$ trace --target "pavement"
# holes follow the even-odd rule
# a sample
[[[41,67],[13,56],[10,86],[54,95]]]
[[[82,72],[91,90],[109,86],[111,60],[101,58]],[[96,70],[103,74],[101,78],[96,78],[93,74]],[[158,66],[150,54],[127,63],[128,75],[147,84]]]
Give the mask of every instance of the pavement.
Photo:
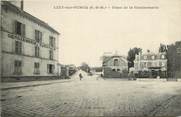
[[[58,79],[60,80],[55,80],[41,81],[36,81],[22,82],[17,82],[5,83],[1,83],[1,90],[5,90],[14,89],[26,87],[32,87],[44,85],[48,85],[58,83],[69,82],[73,80],[71,79]]]
[[[35,81],[21,82],[2,82],[1,84],[1,88],[0,86],[1,90],[5,90],[14,89],[28,87],[32,87],[44,85],[48,85],[57,83],[61,83],[70,82],[77,79],[75,78],[79,76],[77,74],[81,72],[78,72],[76,73],[72,76],[71,75],[70,79],[61,79],[51,80],[39,81]]]
[[[71,80],[70,82],[59,81],[48,81],[45,83],[53,83],[49,85],[42,85],[36,86],[24,87],[23,82],[21,88],[2,90],[1,94],[2,113],[2,117],[62,117],[79,116],[83,117],[88,116],[108,116],[106,117],[115,116],[171,116],[175,117],[181,115],[181,82],[170,82],[154,80],[146,81],[129,81],[117,79],[103,79],[97,75],[89,76],[85,73],[80,70]],[[78,74],[82,72],[83,78],[80,82],[78,75]]]

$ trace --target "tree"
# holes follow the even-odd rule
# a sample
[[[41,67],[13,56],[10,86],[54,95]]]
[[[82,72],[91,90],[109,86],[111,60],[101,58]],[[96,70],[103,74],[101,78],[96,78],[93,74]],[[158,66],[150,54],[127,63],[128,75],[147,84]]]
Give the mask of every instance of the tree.
[[[167,52],[167,46],[163,44],[160,44],[159,50],[160,54],[162,52]]]
[[[135,56],[139,54],[140,51],[141,53],[142,49],[140,48],[135,47],[135,48],[129,50],[127,58],[128,62],[128,69],[135,66],[134,65]]]
[[[80,69],[84,71],[89,73],[90,72],[90,68],[88,64],[84,62],[83,62],[80,67]]]

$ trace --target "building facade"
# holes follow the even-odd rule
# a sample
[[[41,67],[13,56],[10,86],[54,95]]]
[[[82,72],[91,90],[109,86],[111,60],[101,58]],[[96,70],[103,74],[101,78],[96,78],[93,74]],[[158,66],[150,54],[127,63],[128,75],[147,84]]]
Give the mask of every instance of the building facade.
[[[165,52],[161,53],[158,53],[156,54],[149,51],[147,51],[147,53],[142,54],[142,52],[139,53],[139,55],[136,55],[134,63],[134,67],[136,72],[139,78],[140,77],[155,77],[159,76],[162,77],[166,77],[167,75],[167,61],[166,54]]]
[[[125,57],[122,56],[117,54],[104,54],[102,60],[103,58],[102,64],[103,72],[103,76],[107,78],[118,78],[127,77],[128,65],[128,63]]]
[[[16,2],[2,1],[1,4],[1,17],[2,21],[1,30],[1,45],[2,43],[1,50],[2,57],[1,60],[1,72],[2,80],[10,80],[14,78],[19,79],[24,78],[24,79],[28,78],[30,79],[34,77],[39,78],[47,76],[57,76],[58,72],[57,68],[58,62],[58,46],[59,32],[58,32],[46,23],[39,19],[24,11],[23,8],[23,3],[22,1]]]

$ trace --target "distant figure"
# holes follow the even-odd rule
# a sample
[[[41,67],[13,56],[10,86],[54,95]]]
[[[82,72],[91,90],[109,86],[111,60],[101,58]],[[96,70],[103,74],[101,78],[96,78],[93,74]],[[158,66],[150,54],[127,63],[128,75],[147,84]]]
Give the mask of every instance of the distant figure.
[[[160,79],[160,76],[158,74],[157,79]]]
[[[128,77],[129,75],[129,80],[136,80],[135,76],[134,75],[133,71],[131,71],[130,73],[129,71]]]
[[[79,75],[80,80],[82,80],[83,77],[81,73]]]

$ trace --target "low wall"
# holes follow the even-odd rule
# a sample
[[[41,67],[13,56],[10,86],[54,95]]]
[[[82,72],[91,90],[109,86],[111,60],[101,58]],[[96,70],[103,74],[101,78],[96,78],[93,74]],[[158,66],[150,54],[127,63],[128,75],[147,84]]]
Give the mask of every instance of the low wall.
[[[137,81],[179,81],[180,83],[181,79],[181,78],[158,78],[160,79],[154,78],[137,78]]]
[[[137,78],[137,81],[167,81],[167,79],[165,78],[155,79],[157,78]]]

